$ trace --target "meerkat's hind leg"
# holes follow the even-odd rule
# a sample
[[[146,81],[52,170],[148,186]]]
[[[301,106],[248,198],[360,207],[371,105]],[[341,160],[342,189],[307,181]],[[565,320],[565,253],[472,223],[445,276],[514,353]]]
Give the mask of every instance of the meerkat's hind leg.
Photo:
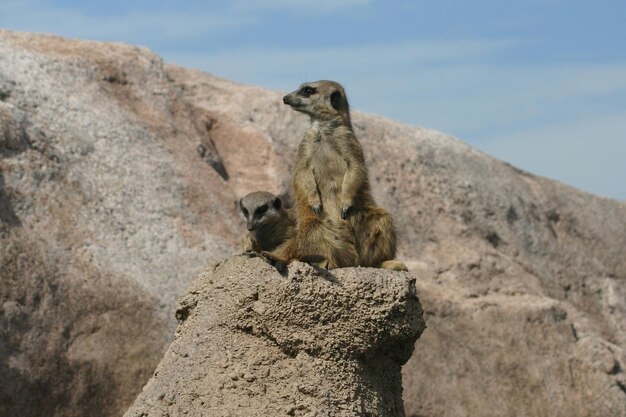
[[[353,224],[358,251],[359,259],[359,265],[367,267],[383,267],[382,264],[395,258],[397,237],[391,216],[387,211],[382,208],[373,206],[363,208],[361,213],[353,218]]]
[[[325,255],[328,261],[327,269],[358,266],[358,256],[355,245],[354,234],[349,223],[342,221],[338,223],[330,221],[324,224],[320,229],[321,234],[319,242],[324,242],[322,246],[327,251]]]
[[[380,267],[384,269],[387,269],[397,271],[408,271],[408,267],[402,262],[395,260],[389,260],[382,262]]]

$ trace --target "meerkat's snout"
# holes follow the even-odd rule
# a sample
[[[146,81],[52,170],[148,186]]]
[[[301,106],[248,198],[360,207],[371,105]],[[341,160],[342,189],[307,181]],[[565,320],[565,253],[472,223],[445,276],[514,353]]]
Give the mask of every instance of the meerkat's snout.
[[[293,92],[289,94],[288,94],[283,97],[283,103],[290,106],[295,109],[302,105],[302,103],[299,97],[298,97]]]
[[[309,100],[312,96],[316,95],[318,91],[313,85],[303,84],[296,90],[288,94],[283,97],[283,103],[291,106],[294,110],[306,112],[304,109],[310,106],[312,104]]]

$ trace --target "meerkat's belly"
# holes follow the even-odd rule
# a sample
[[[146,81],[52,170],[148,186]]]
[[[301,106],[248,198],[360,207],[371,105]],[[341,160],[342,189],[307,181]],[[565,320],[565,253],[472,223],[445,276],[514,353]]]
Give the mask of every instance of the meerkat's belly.
[[[323,205],[327,211],[330,209],[339,212],[341,205],[341,193],[343,181],[347,168],[347,164],[345,160],[332,145],[322,142],[314,151],[312,156],[311,163],[316,183],[319,190]]]

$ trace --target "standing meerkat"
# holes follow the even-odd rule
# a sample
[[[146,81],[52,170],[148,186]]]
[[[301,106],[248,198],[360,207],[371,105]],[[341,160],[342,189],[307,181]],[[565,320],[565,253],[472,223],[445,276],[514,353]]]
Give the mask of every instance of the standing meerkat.
[[[295,235],[295,227],[296,223],[294,209],[285,209],[280,198],[270,192],[258,191],[247,194],[239,202],[239,208],[246,222],[248,233],[243,237],[242,247],[243,251],[254,251],[260,253],[264,251],[272,251],[288,239]]]
[[[394,260],[396,249],[396,234],[390,214],[385,210],[377,206],[370,192],[367,169],[361,145],[356,138],[352,128],[347,98],[342,85],[332,81],[318,81],[303,84],[295,91],[285,96],[282,101],[294,110],[310,115],[311,126],[300,143],[293,176],[297,223],[296,236],[277,249],[274,255],[283,260],[302,259],[308,255],[321,255],[327,260],[329,268],[361,265],[398,270],[408,270],[404,264]]]

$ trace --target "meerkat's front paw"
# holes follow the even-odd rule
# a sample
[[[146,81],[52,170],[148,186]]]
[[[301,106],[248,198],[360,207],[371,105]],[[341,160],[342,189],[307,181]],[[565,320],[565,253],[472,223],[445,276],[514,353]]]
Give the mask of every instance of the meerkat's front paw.
[[[310,194],[308,198],[308,202],[310,207],[317,216],[321,216],[321,215],[323,211],[322,203],[321,199],[319,195],[315,193],[311,194]]]
[[[287,262],[281,259],[270,252],[266,251],[261,251],[260,255],[264,257],[268,263],[274,266],[280,273],[284,273],[287,269]]]
[[[341,218],[344,220],[346,220],[349,216],[352,209],[352,205],[350,204],[344,204],[342,207],[341,214]]]
[[[321,204],[317,204],[319,205],[311,205],[311,208],[317,216],[321,216],[323,211]]]

